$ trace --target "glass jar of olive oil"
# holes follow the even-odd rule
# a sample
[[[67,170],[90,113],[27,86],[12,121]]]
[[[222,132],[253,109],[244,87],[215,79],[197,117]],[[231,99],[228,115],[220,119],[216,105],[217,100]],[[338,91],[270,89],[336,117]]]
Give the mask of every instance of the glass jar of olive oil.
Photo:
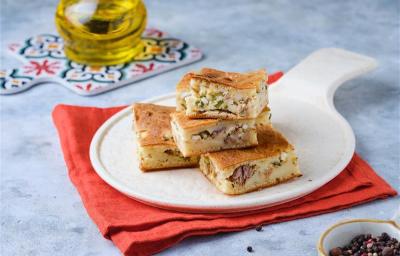
[[[143,50],[143,46],[141,42],[141,35],[144,30],[146,25],[147,15],[145,6],[142,0],[61,0],[57,8],[56,17],[56,25],[59,33],[64,40],[64,50],[67,57],[72,60],[79,63],[91,65],[113,65],[128,62],[136,55]]]

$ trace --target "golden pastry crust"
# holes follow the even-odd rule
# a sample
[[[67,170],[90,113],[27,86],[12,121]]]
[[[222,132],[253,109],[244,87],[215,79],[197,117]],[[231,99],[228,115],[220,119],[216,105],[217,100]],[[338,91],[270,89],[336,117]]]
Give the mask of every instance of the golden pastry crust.
[[[192,119],[185,115],[185,113],[181,112],[175,112],[171,114],[171,119],[178,124],[181,128],[186,129],[196,128],[205,126],[214,125],[218,124],[220,122],[224,122],[225,121],[235,123],[235,119],[230,120],[218,119]],[[243,120],[252,120],[249,118],[245,119],[240,119]]]
[[[211,118],[218,119],[247,119],[247,117],[239,117],[235,114],[218,110],[215,110],[211,111],[209,110],[204,113],[198,113],[198,112],[187,114],[188,117],[192,119],[213,119]]]
[[[170,114],[175,111],[175,107],[162,106],[153,104],[145,103],[137,103],[132,106],[135,130],[138,138],[138,142],[140,146],[163,145],[175,145],[172,135],[170,121]]]
[[[176,87],[176,91],[178,92],[183,91],[187,91],[189,89],[190,79],[192,78],[193,72],[192,72],[185,74],[178,83]]]
[[[246,73],[226,72],[209,68],[202,68],[199,72],[186,74],[178,84],[176,89],[177,93],[176,99],[177,103],[177,111],[185,111],[187,116],[193,119],[202,119],[207,118],[216,119],[239,119],[256,118],[268,104],[268,89],[266,84],[267,76],[265,70],[260,70]]]
[[[204,68],[198,73],[194,73],[190,75],[190,79],[195,79],[204,80],[211,83],[222,85],[230,87],[237,89],[259,89],[260,83],[262,81],[267,82],[267,75],[266,71],[262,69],[255,71],[243,73],[233,72],[226,72],[214,69],[208,68]],[[183,83],[184,86],[187,83]]]
[[[229,121],[233,123],[241,122],[242,121],[251,120],[251,118],[243,118],[237,119],[239,118],[231,119],[227,118],[223,119],[222,118],[214,119],[204,117],[199,119],[195,119],[190,116],[187,115],[183,112],[173,112],[175,113],[171,113],[171,120],[177,123],[181,128],[186,129],[196,128],[204,126],[213,125],[215,125],[224,120]],[[256,123],[262,125],[266,123],[266,121],[270,122],[269,121],[266,116],[264,115],[269,114],[270,110],[267,106],[264,109],[256,119]],[[263,119],[267,119],[268,120],[261,120]],[[235,121],[235,120],[239,120],[240,121]]]
[[[294,149],[292,145],[286,140],[282,134],[275,130],[270,126],[261,126],[257,128],[258,137],[258,146],[252,148],[227,150],[216,152],[208,153],[204,154],[209,157],[217,167],[221,170],[225,170],[229,167],[253,160],[261,159],[273,156],[285,151],[289,151]]]

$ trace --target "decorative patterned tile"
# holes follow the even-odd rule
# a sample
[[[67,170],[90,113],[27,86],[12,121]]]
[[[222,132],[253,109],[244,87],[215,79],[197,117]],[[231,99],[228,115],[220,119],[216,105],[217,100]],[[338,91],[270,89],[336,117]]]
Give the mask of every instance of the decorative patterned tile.
[[[135,57],[133,61],[127,64],[108,66],[92,66],[80,64],[70,61],[65,57],[63,49],[63,40],[58,36],[49,34],[45,34],[32,37],[21,43],[13,43],[9,45],[8,49],[17,57],[21,59],[24,63],[19,69],[0,70],[0,94],[11,94],[24,91],[39,83],[48,82],[55,82],[60,84],[80,95],[89,96],[105,92],[172,69],[195,62],[201,59],[203,55],[200,49],[196,48],[181,40],[170,37],[164,32],[153,28],[149,28],[144,31],[143,38],[145,48],[144,52]]]

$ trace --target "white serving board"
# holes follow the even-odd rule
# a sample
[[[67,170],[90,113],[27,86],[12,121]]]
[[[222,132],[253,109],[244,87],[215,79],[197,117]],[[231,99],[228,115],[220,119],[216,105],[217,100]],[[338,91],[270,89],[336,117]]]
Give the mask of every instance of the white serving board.
[[[144,173],[139,170],[136,154],[136,143],[133,131],[131,109],[127,108],[114,115],[101,126],[93,138],[90,149],[90,157],[94,168],[100,177],[111,186],[128,196],[147,204],[173,210],[193,212],[235,212],[259,209],[290,201],[308,194],[324,185],[339,174],[346,166],[354,155],[355,141],[353,131],[347,122],[333,107],[333,93],[341,83],[376,67],[376,63],[373,59],[340,49],[322,49],[313,53],[291,70],[280,80],[270,88],[270,104],[273,126],[284,134],[295,147],[299,158],[299,163],[303,176],[290,182],[239,196],[228,196],[218,191],[202,174],[197,168],[169,170]],[[147,101],[162,105],[175,106],[175,95],[171,94]]]

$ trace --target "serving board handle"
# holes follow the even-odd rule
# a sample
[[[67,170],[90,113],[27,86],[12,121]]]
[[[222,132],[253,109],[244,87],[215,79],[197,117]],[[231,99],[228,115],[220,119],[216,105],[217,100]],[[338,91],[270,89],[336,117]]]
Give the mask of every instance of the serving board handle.
[[[334,93],[339,86],[346,81],[352,79],[377,67],[377,63],[375,59],[352,52],[343,49],[335,48],[323,48],[312,53],[288,72],[278,81],[276,86],[271,87],[271,93],[285,94],[287,96],[298,98],[317,105],[324,108],[328,107],[334,110],[333,99]]]
[[[397,208],[395,213],[391,219],[393,221],[400,227],[400,204],[398,208]]]

